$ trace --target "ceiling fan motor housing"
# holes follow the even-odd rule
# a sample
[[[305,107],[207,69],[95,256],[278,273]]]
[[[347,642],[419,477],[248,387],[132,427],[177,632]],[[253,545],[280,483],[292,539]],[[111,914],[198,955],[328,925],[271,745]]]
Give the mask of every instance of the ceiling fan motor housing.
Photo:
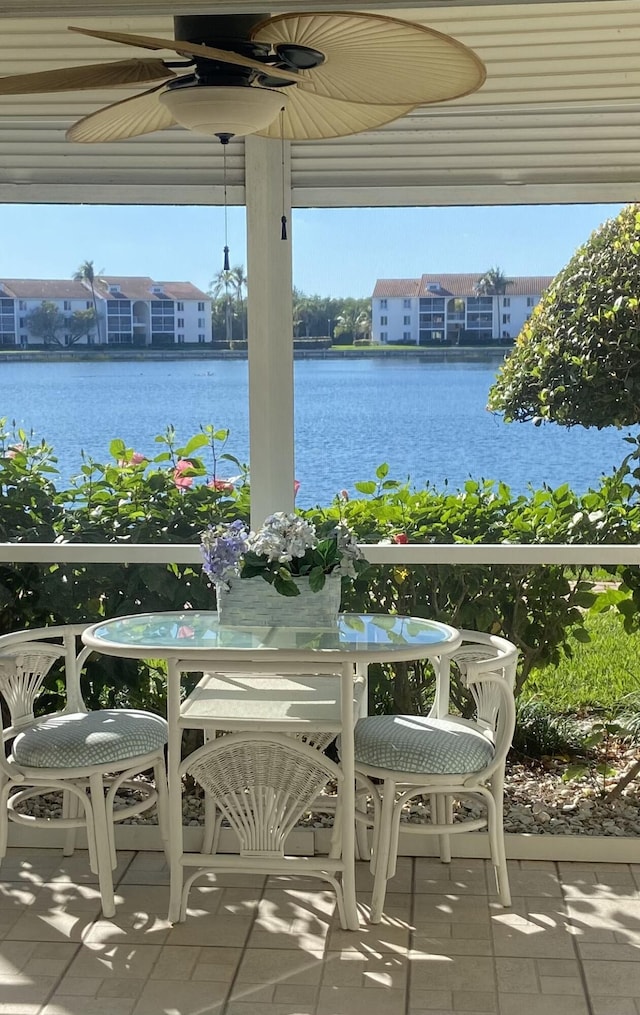
[[[267,14],[208,15],[174,16],[174,32],[176,40],[190,42],[201,45],[208,45],[258,58],[269,53],[269,45],[250,41],[250,33],[255,26],[269,16]]]

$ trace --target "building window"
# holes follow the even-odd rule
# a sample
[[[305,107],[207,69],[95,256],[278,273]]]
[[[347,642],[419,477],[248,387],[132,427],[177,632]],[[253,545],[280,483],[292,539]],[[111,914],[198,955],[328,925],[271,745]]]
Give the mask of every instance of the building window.
[[[536,305],[536,298],[532,296],[528,296],[527,299],[527,307],[532,307]]]
[[[388,333],[386,332],[381,332],[380,335],[380,339],[382,342],[386,342],[388,337]]]
[[[90,301],[86,301],[85,306],[86,309],[91,309],[92,307],[92,302]]]
[[[0,345],[14,345],[16,340],[15,331],[15,326],[14,303],[13,298],[0,298]]]
[[[205,342],[205,335],[203,334],[198,334],[198,341],[200,344],[204,344]]]
[[[110,293],[118,294],[120,291],[120,286],[117,284],[111,284],[107,287]]]
[[[510,322],[510,314],[503,314],[502,319],[502,323],[505,324],[509,324]]]
[[[19,303],[19,310],[24,311],[28,310],[27,309],[27,302],[24,300],[20,300]]]
[[[403,300],[403,308],[406,309],[410,309],[411,305],[411,300],[406,298],[404,299]]]
[[[176,326],[179,328],[184,328],[184,318],[178,318],[176,322]],[[178,307],[179,309],[179,304]]]
[[[178,344],[184,344],[184,334],[178,334],[177,336],[177,340]]]
[[[388,302],[386,298],[382,298],[384,299],[380,299],[380,308],[383,309],[387,309],[388,305]]]
[[[198,322],[197,324],[198,328],[204,328],[205,326],[205,319],[203,318],[198,318]]]
[[[510,297],[503,297],[502,299],[502,303],[503,307],[510,307]]]
[[[176,308],[178,312],[183,312],[184,310],[184,302],[177,302]]]
[[[403,340],[410,340],[411,338],[411,332],[406,331],[404,332],[403,333]]]
[[[19,319],[19,326],[22,328],[26,327],[26,323],[25,318],[20,317],[22,318]]]
[[[173,337],[174,331],[174,305],[173,301],[167,300],[156,300],[151,303],[151,325],[152,337],[158,335],[168,335]]]
[[[67,300],[64,300],[63,304],[63,308],[66,312],[71,310],[71,301]],[[70,336],[65,336],[65,341],[68,337]]]
[[[388,323],[388,316],[384,315],[380,317],[380,325],[385,327]]]
[[[199,301],[198,304],[198,311],[201,312],[205,310],[205,305],[204,301]]]
[[[406,326],[411,324],[411,316],[409,315],[405,315],[403,320],[403,324]]]

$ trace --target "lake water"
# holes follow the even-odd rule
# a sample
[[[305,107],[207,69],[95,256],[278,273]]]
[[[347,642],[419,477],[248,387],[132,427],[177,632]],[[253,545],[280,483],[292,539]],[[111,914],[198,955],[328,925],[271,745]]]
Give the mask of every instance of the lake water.
[[[354,481],[373,479],[378,464],[388,462],[390,479],[410,479],[413,486],[460,487],[468,477],[501,479],[516,492],[546,484],[555,487],[567,481],[579,493],[596,484],[601,474],[611,472],[629,450],[623,439],[626,431],[602,431],[505,423],[485,410],[488,391],[499,363],[434,363],[417,360],[377,360],[372,358],[350,362],[343,360],[300,360],[295,363],[296,476],[301,483],[297,505],[328,504],[341,488],[352,492]],[[212,361],[0,363],[0,413],[54,446],[64,483],[79,469],[81,449],[99,461],[107,461],[109,441],[119,436],[131,447],[152,457],[159,449],[152,439],[172,423],[184,442],[204,423],[231,429],[227,450],[246,463],[248,457],[247,361]]]

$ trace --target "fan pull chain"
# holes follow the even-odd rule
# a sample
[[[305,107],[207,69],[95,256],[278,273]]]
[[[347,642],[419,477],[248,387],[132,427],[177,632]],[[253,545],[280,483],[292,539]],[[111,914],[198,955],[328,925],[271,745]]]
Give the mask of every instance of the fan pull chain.
[[[284,128],[284,106],[280,111],[280,124],[281,146],[281,166],[282,188],[282,206],[281,227],[281,240],[287,241],[287,218],[285,212],[285,151]]]
[[[220,139],[223,146],[223,180],[224,202],[224,251],[223,271],[230,271],[228,239],[228,218],[227,195],[227,151],[228,137],[224,141],[222,137]]]

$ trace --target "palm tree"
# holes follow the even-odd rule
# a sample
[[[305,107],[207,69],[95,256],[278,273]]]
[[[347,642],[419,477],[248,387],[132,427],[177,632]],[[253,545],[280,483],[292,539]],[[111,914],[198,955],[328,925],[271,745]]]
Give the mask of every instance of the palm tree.
[[[360,337],[364,340],[370,340],[372,323],[371,312],[363,309],[358,315],[356,322],[356,337]]]
[[[98,316],[95,286],[96,275],[94,269],[94,263],[90,260],[85,260],[73,275],[73,279],[88,283],[91,291],[96,331],[99,345],[101,341],[99,316]]]
[[[315,311],[315,307],[314,298],[308,296],[301,291],[294,287],[293,292],[293,319],[294,333],[298,338],[300,335],[300,329],[303,325],[305,329],[305,335],[309,337],[311,320]]]
[[[475,290],[478,295],[485,295],[495,297],[496,303],[496,309],[498,324],[498,338],[501,338],[501,330],[502,313],[505,307],[500,305],[500,296],[504,297],[508,286],[513,285],[513,281],[507,278],[502,270],[499,266],[495,266],[488,269],[478,280],[475,286]]]
[[[224,295],[225,305],[225,337],[228,344],[231,345],[232,337],[232,302],[230,291],[233,289],[237,291],[233,270],[229,269],[221,269],[217,274],[211,283],[209,291],[211,296],[215,299],[217,299]]]
[[[236,265],[231,270],[236,298],[238,304],[242,330],[242,336],[243,342],[247,337],[245,305],[244,299],[248,285],[248,279],[244,271],[244,266],[240,265]]]

